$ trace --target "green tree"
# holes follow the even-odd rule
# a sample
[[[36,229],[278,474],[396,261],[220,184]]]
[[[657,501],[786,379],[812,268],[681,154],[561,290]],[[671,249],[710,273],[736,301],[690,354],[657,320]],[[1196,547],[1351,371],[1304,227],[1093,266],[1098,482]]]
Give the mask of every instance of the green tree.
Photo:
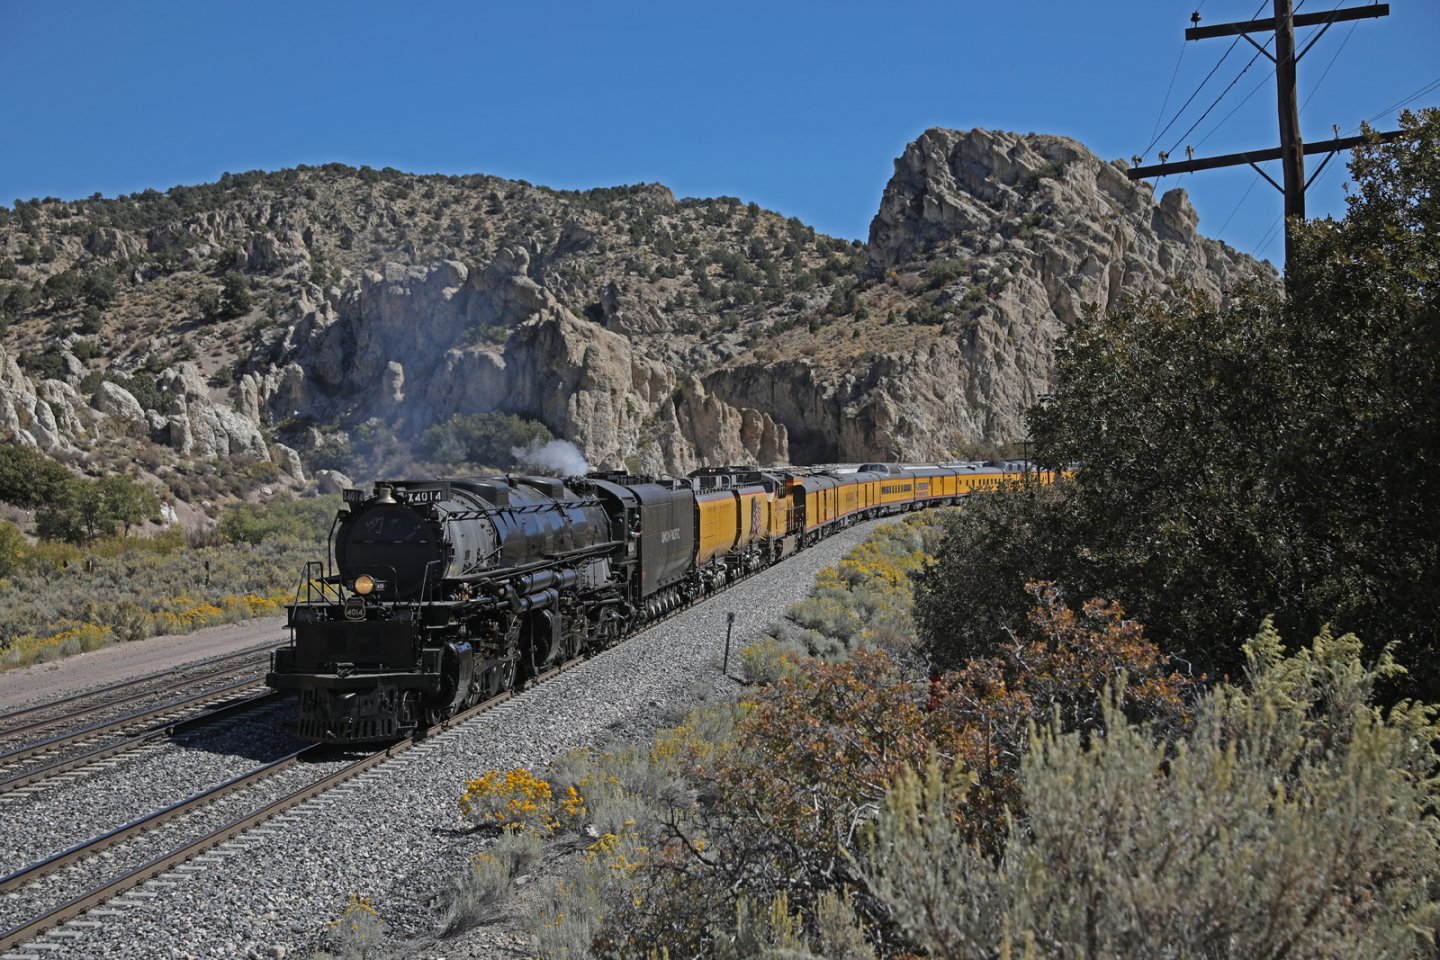
[[[1066,485],[1003,490],[971,497],[963,508],[945,519],[944,538],[930,563],[915,575],[914,617],[922,653],[936,671],[961,669],[969,659],[991,656],[999,638],[1023,623],[1033,603],[1023,589],[1028,580],[1064,580],[1071,567],[1067,550],[1070,488]]]
[[[455,415],[445,422],[427,429],[421,436],[421,448],[425,455],[441,463],[458,464],[466,463],[501,468],[511,467],[516,459],[511,450],[525,448],[537,442],[544,443],[554,439],[553,434],[543,424],[508,413],[489,412],[467,415]]]
[[[85,275],[80,283],[80,294],[87,303],[96,308],[102,309],[108,306],[114,301],[116,294],[113,278],[109,270],[97,270]]]
[[[160,506],[159,500],[153,491],[125,475],[111,475],[96,481],[100,505],[100,522],[110,534],[118,524],[127,534],[130,527],[158,514]]]
[[[1276,453],[1289,441],[1294,409],[1304,402],[1307,378],[1286,360],[1276,334],[1284,315],[1278,293],[1258,285],[1238,292],[1223,309],[1195,291],[1179,291],[1166,300],[1143,298],[1102,317],[1092,312],[1069,333],[1057,363],[1057,387],[1051,404],[1032,413],[1032,427],[1041,459],[1050,464],[1081,463],[1067,498],[1071,512],[1063,532],[1069,543],[1062,579],[1074,594],[1116,596],[1178,654],[1200,661],[1203,668],[1234,669],[1237,644],[1266,613],[1280,611],[1289,627],[1305,603],[1304,590],[1319,574],[1292,509],[1276,479]]]
[[[197,295],[197,307],[203,319],[208,320],[213,320],[222,316],[222,301],[221,292],[214,288],[205,288]]]
[[[223,277],[220,297],[221,315],[227,318],[239,317],[249,312],[253,304],[253,299],[244,276],[236,271],[229,271]]]
[[[0,500],[24,508],[33,508],[58,499],[69,485],[76,480],[75,476],[63,466],[33,447],[13,442],[0,445]]]
[[[44,292],[54,306],[60,309],[68,309],[78,302],[82,294],[82,277],[72,269],[67,269],[48,278],[44,283]]]
[[[1307,372],[1304,395],[1294,404],[1293,426],[1277,470],[1286,482],[1284,496],[1296,504],[1297,521],[1330,575],[1318,578],[1318,604],[1335,609],[1339,623],[1370,641],[1399,640],[1399,659],[1432,690],[1440,689],[1440,481],[1440,129],[1440,109],[1400,118],[1409,139],[1356,151],[1346,217],[1308,222],[1299,232],[1287,279],[1290,295],[1283,334],[1292,365]]]
[[[1235,673],[1239,640],[1270,613],[1284,632],[1314,634],[1329,619],[1371,643],[1372,656],[1392,638],[1416,685],[1431,692],[1440,684],[1440,478],[1440,414],[1434,387],[1440,380],[1440,203],[1440,111],[1404,118],[1410,139],[1361,149],[1351,165],[1355,186],[1346,218],[1301,226],[1285,294],[1262,282],[1243,283],[1220,304],[1184,288],[1084,317],[1067,335],[1059,355],[1053,400],[1030,414],[1039,460],[1052,466],[1079,463],[1062,517],[1021,500],[993,510],[1002,528],[986,531],[962,523],[950,545],[954,552],[924,578],[916,614],[938,656],[968,657],[987,629],[1016,625],[1018,580],[1011,567],[1061,581],[1073,596],[1113,596],[1144,623],[1169,652],[1189,659],[1198,670]],[[986,547],[998,549],[1005,597],[962,600],[959,609],[985,612],[984,629],[946,625],[939,601],[956,595],[939,578],[992,562]],[[1000,543],[1006,527],[1022,531],[1023,548]]]
[[[122,527],[128,532],[129,527],[159,512],[159,501],[154,493],[127,476],[113,475],[93,481],[77,478],[61,489],[59,495],[43,504],[37,510],[36,519],[37,531],[42,538],[80,543],[115,535]]]
[[[219,529],[227,542],[256,544],[288,538],[322,543],[327,538],[331,525],[341,505],[341,498],[336,495],[296,499],[278,499],[265,504],[235,504],[227,507],[221,517]]]

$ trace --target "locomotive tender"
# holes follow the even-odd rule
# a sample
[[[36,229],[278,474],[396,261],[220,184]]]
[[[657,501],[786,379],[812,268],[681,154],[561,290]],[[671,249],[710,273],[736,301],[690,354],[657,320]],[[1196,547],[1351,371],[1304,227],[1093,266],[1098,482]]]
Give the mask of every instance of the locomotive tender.
[[[331,556],[306,564],[300,593],[289,609],[291,644],[273,653],[267,685],[300,693],[299,733],[315,740],[346,744],[398,739],[496,695],[555,665],[614,644],[633,630],[859,520],[958,501],[972,491],[991,489],[1026,475],[1027,463],[927,465],[864,464],[823,468],[708,468],[676,480],[604,472],[568,478],[517,476],[378,482],[370,495],[351,488],[331,530]],[[1033,481],[1050,482],[1051,474],[1030,472]]]

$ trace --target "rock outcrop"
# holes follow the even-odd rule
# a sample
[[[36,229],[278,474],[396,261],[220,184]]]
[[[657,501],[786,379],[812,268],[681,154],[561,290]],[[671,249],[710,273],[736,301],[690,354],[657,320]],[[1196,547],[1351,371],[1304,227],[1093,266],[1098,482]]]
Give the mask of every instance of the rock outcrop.
[[[871,230],[868,254],[873,271],[893,282],[913,281],[940,263],[954,270],[934,303],[944,328],[908,349],[885,351],[827,375],[802,364],[739,364],[717,371],[707,382],[730,403],[754,405],[788,426],[800,460],[929,459],[987,442],[1023,437],[1025,411],[1050,390],[1055,343],[1088,304],[1108,310],[1123,297],[1158,290],[1177,280],[1221,298],[1238,280],[1258,274],[1273,280],[1274,272],[1226,245],[1197,234],[1198,218],[1182,189],[1169,190],[1156,205],[1149,184],[1128,181],[1123,162],[1105,163],[1073,140],[1054,136],[930,129],[906,148],[885,191]]]
[[[185,461],[271,462],[282,482],[338,485],[326,466],[357,475],[407,468],[426,429],[458,415],[500,410],[535,420],[577,446],[592,465],[681,474],[702,465],[946,458],[1024,436],[1024,411],[1051,388],[1055,343],[1088,305],[1110,310],[1124,297],[1179,280],[1219,297],[1244,276],[1274,273],[1197,231],[1198,219],[1182,190],[1160,197],[1072,140],[1051,136],[936,129],[921,134],[897,161],[864,248],[730,198],[679,200],[658,184],[566,193],[490,177],[426,177],[336,166],[244,175],[169,197],[103,201],[35,208],[0,227],[0,256],[27,298],[0,354],[0,437],[51,451],[183,471]],[[31,294],[68,269],[115,297],[97,324],[76,299],[61,309]],[[218,278],[234,271],[253,290],[252,309],[217,310]],[[38,241],[55,255],[40,262],[27,253]]]
[[[310,311],[288,336],[281,374],[261,388],[276,416],[300,416],[320,422],[382,420],[393,435],[417,438],[426,428],[460,414],[487,411],[512,412],[542,421],[556,434],[576,444],[591,464],[672,472],[720,463],[781,463],[789,456],[783,429],[759,410],[734,407],[710,395],[693,377],[687,393],[679,375],[633,340],[571,312],[528,275],[529,257],[523,250],[505,250],[482,270],[449,261],[428,269],[391,263],[365,276],[356,297]]]

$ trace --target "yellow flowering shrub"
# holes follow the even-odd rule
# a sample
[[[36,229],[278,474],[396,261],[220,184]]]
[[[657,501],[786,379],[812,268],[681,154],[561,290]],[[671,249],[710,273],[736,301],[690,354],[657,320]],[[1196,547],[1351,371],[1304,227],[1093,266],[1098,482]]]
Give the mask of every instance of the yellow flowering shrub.
[[[326,925],[325,943],[334,953],[324,952],[316,954],[317,960],[368,960],[388,955],[386,944],[386,925],[369,897],[352,893],[348,903],[339,917]]]
[[[76,653],[93,651],[114,641],[113,633],[109,627],[86,623],[81,623],[61,630],[48,636],[25,634],[11,639],[0,658],[0,670],[37,662],[46,662]]]
[[[558,801],[549,782],[522,768],[507,771],[489,770],[479,777],[466,782],[459,804],[462,817],[477,824],[532,829],[547,835],[554,832],[558,825],[557,810],[572,811],[577,807],[583,808],[583,800],[572,786]]]

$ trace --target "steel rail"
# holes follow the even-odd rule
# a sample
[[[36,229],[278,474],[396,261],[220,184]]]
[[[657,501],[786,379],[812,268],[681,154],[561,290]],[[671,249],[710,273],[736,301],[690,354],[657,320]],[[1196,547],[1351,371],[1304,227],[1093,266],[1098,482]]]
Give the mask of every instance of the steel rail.
[[[255,686],[263,682],[264,674],[258,674],[226,686],[198,694],[182,700],[173,701],[110,721],[106,721],[69,733],[56,736],[5,752],[0,754],[0,764],[12,766],[39,754],[57,749],[118,730],[210,701],[216,700],[246,688]]]
[[[211,671],[150,690],[97,704],[90,708],[36,721],[0,731],[0,739],[7,739],[83,716],[105,708],[123,705],[146,697],[179,689],[231,672],[236,668],[232,665]],[[151,682],[172,675],[176,671],[167,671],[115,683],[93,690],[0,715],[0,723],[89,698]],[[214,664],[249,658],[281,648],[284,644],[269,643],[261,647],[251,648],[210,662]]]
[[[512,699],[518,691],[510,690],[370,755],[226,825],[183,847],[158,857],[27,922],[0,934],[0,951],[14,949],[102,903],[197,856],[387,760],[409,748]],[[298,762],[306,754],[334,749],[328,744],[314,744],[222,784],[27,867],[0,880],[0,892],[9,891],[149,829],[168,822],[214,800],[240,790]],[[526,690],[586,661],[582,655],[526,681]]]
[[[0,781],[0,796],[21,788],[138,748],[150,742],[188,730],[264,704],[282,699],[285,695],[279,691],[267,691],[255,696],[233,702],[202,714],[153,728],[128,739]]]

